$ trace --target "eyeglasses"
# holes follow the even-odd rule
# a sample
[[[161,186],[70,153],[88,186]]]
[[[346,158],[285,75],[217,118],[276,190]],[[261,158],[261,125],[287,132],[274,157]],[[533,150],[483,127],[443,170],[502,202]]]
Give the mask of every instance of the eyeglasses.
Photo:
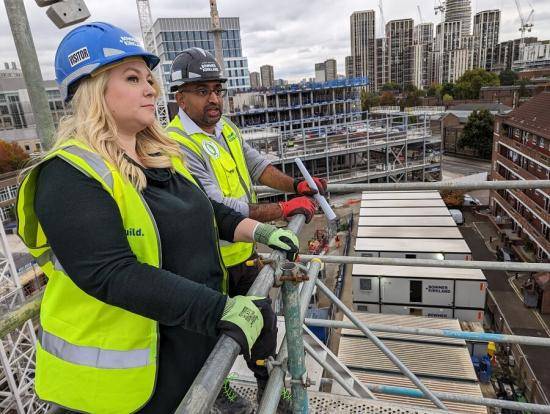
[[[218,97],[223,97],[227,94],[227,89],[218,88],[214,89],[210,89],[205,87],[198,87],[200,88],[192,89],[181,89],[181,92],[185,92],[192,93],[202,98],[206,98],[208,97],[213,93]]]

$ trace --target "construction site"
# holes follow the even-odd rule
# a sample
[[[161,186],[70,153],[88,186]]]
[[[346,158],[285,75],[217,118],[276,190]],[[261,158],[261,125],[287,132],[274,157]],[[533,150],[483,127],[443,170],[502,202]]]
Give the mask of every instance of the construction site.
[[[430,111],[420,109],[413,113],[388,108],[363,114],[357,107],[359,92],[370,81],[365,78],[272,92],[232,100],[229,114],[240,125],[243,139],[291,177],[303,177],[311,188],[317,188],[311,175],[328,180],[326,196],[314,195],[320,209],[308,224],[303,213],[273,224],[292,230],[300,239],[300,252],[295,261],[289,261],[283,252],[266,248],[258,251],[261,270],[247,295],[272,298],[278,329],[276,356],[260,362],[268,368],[269,379],[261,400],[256,400],[257,385],[234,338],[220,333],[215,347],[175,412],[189,414],[218,413],[213,408],[217,396],[229,385],[249,401],[257,414],[275,414],[281,399],[289,400],[293,413],[385,413],[389,414],[482,413],[550,413],[549,335],[524,334],[511,329],[491,291],[497,284],[491,272],[550,273],[550,263],[497,261],[492,257],[480,261],[461,220],[465,191],[539,190],[548,192],[550,180],[443,180],[441,137],[432,127]],[[62,414],[66,409],[39,399],[34,390],[37,337],[40,330],[40,307],[47,279],[35,260],[22,267],[15,261],[26,254],[20,239],[0,226],[0,414]],[[145,47],[158,55],[149,0],[136,0]],[[212,31],[217,57],[221,60],[221,29],[215,0],[210,0]],[[165,125],[168,117],[168,96],[160,95],[156,115]],[[260,199],[288,197],[276,190],[258,186],[254,188]]]

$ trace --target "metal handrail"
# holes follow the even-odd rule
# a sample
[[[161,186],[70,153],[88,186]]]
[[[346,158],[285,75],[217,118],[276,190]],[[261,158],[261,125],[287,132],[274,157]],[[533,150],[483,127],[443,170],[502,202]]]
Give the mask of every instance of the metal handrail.
[[[465,182],[458,180],[450,181],[428,182],[383,183],[368,183],[346,184],[328,184],[327,192],[340,193],[353,193],[365,191],[400,191],[423,190],[493,190],[516,189],[550,189],[550,180],[510,180],[496,181],[474,182]],[[255,191],[259,193],[280,193],[280,191],[264,186],[256,186]]]

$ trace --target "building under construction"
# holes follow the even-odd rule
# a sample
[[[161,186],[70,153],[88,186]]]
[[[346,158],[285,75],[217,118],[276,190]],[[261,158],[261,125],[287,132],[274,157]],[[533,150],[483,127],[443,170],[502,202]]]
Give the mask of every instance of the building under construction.
[[[270,91],[236,94],[230,101],[230,118],[241,127],[244,137],[248,143],[269,157],[274,165],[291,175],[296,176],[300,174],[293,161],[299,156],[306,164],[310,172],[331,182],[368,182],[433,181],[441,179],[441,136],[431,131],[429,115],[421,114],[413,116],[401,112],[369,113],[360,112],[359,90],[365,83],[367,79],[359,78],[327,82],[320,84],[294,85],[288,88],[274,89]]]

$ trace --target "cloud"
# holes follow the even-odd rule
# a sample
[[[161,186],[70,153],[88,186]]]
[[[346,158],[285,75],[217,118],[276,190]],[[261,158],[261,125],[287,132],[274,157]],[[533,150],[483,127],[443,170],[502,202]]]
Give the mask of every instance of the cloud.
[[[381,34],[380,15],[377,0],[319,0],[311,1],[281,0],[270,2],[260,2],[256,0],[218,1],[219,16],[240,17],[243,54],[248,58],[250,71],[258,70],[262,64],[273,64],[276,77],[294,80],[314,76],[314,64],[330,58],[336,58],[339,73],[344,73],[344,57],[350,54],[350,38],[349,17],[353,11],[372,9],[376,12],[377,35]],[[58,30],[45,15],[46,8],[39,8],[34,0],[24,0],[39,60],[44,77],[50,79],[54,77],[53,60],[58,43],[70,29]],[[134,35],[140,37],[140,27],[135,0],[118,0],[115,8],[112,0],[85,0],[92,14],[90,21],[106,21],[122,27]],[[208,17],[210,10],[207,0],[150,0],[153,19],[160,17]],[[384,16],[386,20],[412,17],[418,24],[419,20],[416,4],[420,5],[423,21],[438,23],[442,17],[434,13],[433,0],[419,0],[412,2],[385,0],[384,5]],[[501,41],[519,37],[519,17],[513,2],[509,0],[472,0],[472,12],[495,8],[501,9]],[[4,2],[0,2],[0,62],[18,60],[4,7]],[[530,0],[535,10],[534,28],[530,35],[545,39],[550,39],[550,7],[547,0]],[[529,12],[528,2],[521,0],[522,10],[526,16]]]

